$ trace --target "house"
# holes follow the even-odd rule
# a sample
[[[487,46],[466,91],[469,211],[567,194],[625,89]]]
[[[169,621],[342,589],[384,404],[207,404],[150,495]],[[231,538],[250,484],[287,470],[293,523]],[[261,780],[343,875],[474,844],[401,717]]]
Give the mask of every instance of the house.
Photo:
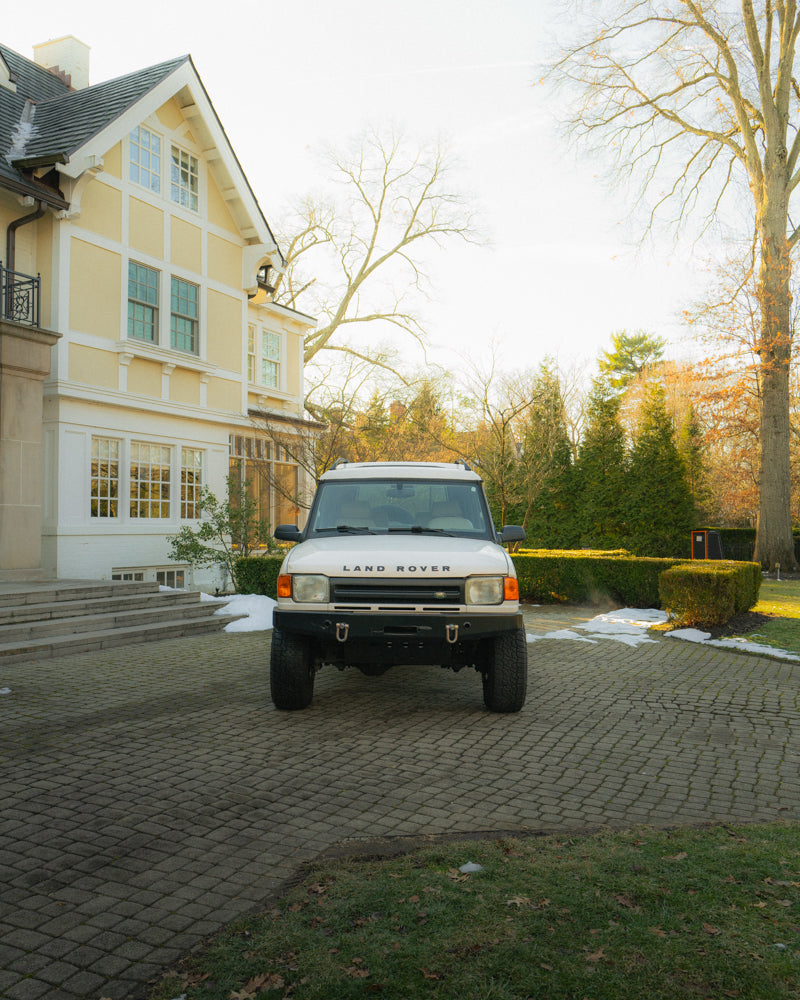
[[[157,580],[171,585],[210,586],[224,581],[169,561],[167,540],[184,524],[196,522],[202,486],[223,497],[228,473],[247,478],[269,522],[297,521],[297,499],[310,486],[287,450],[258,434],[259,414],[291,430],[303,426],[303,344],[314,319],[272,301],[270,281],[285,262],[191,59],[184,56],[90,87],[88,46],[70,36],[35,46],[33,62],[0,44],[0,225],[6,236],[0,278],[0,579],[24,576]]]

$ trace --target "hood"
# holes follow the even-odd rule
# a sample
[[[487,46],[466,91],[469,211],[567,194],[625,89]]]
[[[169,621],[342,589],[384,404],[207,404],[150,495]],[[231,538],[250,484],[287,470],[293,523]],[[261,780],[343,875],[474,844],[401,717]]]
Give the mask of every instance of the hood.
[[[510,557],[501,546],[491,541],[423,534],[363,535],[347,534],[308,540],[297,545],[287,554],[281,569],[283,573],[320,573],[332,577],[346,577],[350,575],[397,578],[419,578],[428,576],[460,578],[470,575],[486,575],[491,574],[516,575]]]

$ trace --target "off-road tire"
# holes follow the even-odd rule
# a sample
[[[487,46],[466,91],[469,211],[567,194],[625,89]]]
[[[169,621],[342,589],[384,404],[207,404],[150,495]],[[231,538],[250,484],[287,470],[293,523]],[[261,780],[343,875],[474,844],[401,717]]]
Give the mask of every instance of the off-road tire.
[[[271,645],[270,672],[270,688],[272,701],[278,710],[299,710],[307,708],[312,701],[314,685],[314,669],[308,641],[304,638],[274,628]]]
[[[510,713],[520,711],[525,702],[527,685],[527,645],[525,632],[523,627],[510,632],[503,633],[495,638],[488,662],[482,671],[484,703],[488,709],[494,712]]]

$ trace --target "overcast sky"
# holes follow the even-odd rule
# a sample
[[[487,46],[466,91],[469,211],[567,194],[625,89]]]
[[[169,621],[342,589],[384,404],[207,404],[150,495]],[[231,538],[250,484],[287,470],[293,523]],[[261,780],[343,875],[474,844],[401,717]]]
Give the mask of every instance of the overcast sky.
[[[95,0],[70,3],[38,0],[34,10],[25,4],[6,5],[1,32],[3,43],[30,58],[35,43],[71,33],[91,47],[90,82],[95,83],[189,52],[268,220],[278,217],[287,198],[318,185],[318,149],[360,133],[367,124],[395,124],[415,140],[443,137],[459,161],[458,180],[474,197],[492,246],[452,248],[434,266],[435,291],[426,313],[436,361],[454,370],[465,353],[479,360],[496,340],[505,368],[535,366],[549,353],[565,363],[579,357],[592,362],[618,329],[643,330],[676,341],[683,335],[677,316],[699,289],[699,266],[665,237],[655,248],[633,249],[628,204],[598,179],[598,165],[575,157],[556,137],[553,101],[535,83],[547,54],[556,0],[407,0],[400,5],[383,0],[288,0],[284,3],[244,0],[188,5],[141,0],[117,11]]]

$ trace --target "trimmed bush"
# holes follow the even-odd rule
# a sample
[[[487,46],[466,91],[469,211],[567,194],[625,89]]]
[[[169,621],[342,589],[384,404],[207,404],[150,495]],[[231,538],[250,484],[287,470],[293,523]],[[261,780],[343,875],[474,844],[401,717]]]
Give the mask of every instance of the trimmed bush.
[[[632,556],[623,550],[612,551],[568,550],[528,550],[512,555],[519,581],[521,599],[538,603],[578,603],[601,604],[608,601],[634,607],[659,607],[659,574],[677,563],[675,559],[640,558]]]
[[[727,561],[697,562],[672,566],[659,576],[660,605],[675,619],[677,624],[688,626],[711,626],[723,624],[736,614],[749,610],[757,603],[761,580],[761,572],[759,564]]]
[[[241,594],[257,594],[267,596],[275,599],[277,595],[277,582],[279,571],[283,558],[282,554],[278,556],[258,556],[242,557],[236,560],[235,568],[237,591]]]

